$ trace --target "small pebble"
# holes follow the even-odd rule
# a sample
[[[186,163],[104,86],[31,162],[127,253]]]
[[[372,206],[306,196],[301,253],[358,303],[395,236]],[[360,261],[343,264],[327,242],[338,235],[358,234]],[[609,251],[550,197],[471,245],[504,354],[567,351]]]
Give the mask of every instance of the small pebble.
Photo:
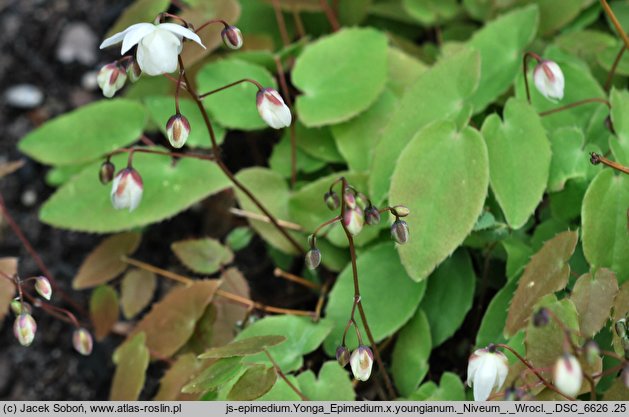
[[[63,29],[57,49],[57,59],[63,63],[69,64],[76,61],[86,66],[94,64],[97,58],[96,52],[97,50],[97,37],[86,23],[70,23]]]
[[[37,201],[37,194],[34,190],[30,189],[29,189],[25,191],[24,191],[21,196],[21,201],[24,206],[29,207],[33,206]]]
[[[43,94],[39,88],[31,84],[18,84],[10,87],[4,92],[4,97],[7,104],[14,107],[24,109],[31,109],[37,107],[43,103]]]

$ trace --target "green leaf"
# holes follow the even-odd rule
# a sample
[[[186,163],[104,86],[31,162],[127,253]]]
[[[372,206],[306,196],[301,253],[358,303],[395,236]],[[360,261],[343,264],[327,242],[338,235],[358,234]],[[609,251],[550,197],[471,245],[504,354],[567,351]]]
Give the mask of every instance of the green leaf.
[[[186,146],[202,148],[212,148],[212,143],[201,113],[195,102],[189,99],[179,98],[180,113],[189,121],[191,129],[190,134],[186,142]],[[150,96],[143,99],[145,105],[153,122],[157,125],[164,136],[167,136],[166,125],[169,118],[175,114],[175,103],[174,96]],[[218,145],[222,143],[226,133],[224,128],[216,123],[213,123],[213,128]]]
[[[571,298],[578,312],[579,325],[582,335],[587,338],[592,337],[603,327],[609,318],[611,309],[618,290],[618,283],[615,275],[612,271],[603,268],[598,270],[594,275],[590,273],[585,274],[578,278],[574,286],[571,294]]]
[[[297,120],[295,127],[296,143],[299,148],[307,154],[312,157],[320,159],[326,162],[335,163],[343,162],[343,158],[337,148],[333,137],[328,127],[320,128],[307,128]]]
[[[301,401],[300,397],[283,379],[279,378],[274,385],[271,390],[258,399],[258,401]],[[296,387],[300,389],[299,385],[296,378],[292,375],[286,375],[287,379]]]
[[[355,401],[355,393],[348,373],[335,361],[324,362],[319,372],[318,378],[316,378],[314,372],[308,370],[298,375],[297,379],[300,389],[304,395],[313,401]]]
[[[465,388],[459,377],[455,374],[450,372],[446,372],[442,374],[439,387],[438,388],[434,382],[430,381],[422,385],[419,389],[409,396],[408,400],[417,401],[465,401]]]
[[[612,322],[614,324],[619,320],[625,318],[629,312],[629,281],[625,281],[623,285],[621,285],[615,298],[612,310],[613,311]],[[615,331],[613,331],[613,346],[615,351],[620,355],[624,355],[624,351],[623,342]]]
[[[234,258],[232,251],[228,248],[224,246],[217,240],[210,238],[204,238],[200,239],[193,239],[173,242],[170,247],[177,257],[186,267],[195,272],[201,274],[212,274],[218,271],[224,266],[232,262]]]
[[[510,87],[517,74],[521,69],[523,52],[528,44],[533,40],[537,30],[539,18],[538,8],[532,5],[503,15],[485,26],[474,35],[467,45],[480,51],[481,58],[480,83],[472,99],[474,111],[479,112],[483,110]]]
[[[190,379],[191,375],[195,374],[200,370],[201,362],[197,360],[194,354],[188,353],[178,357],[160,379],[160,386],[159,390],[153,399],[155,401],[174,401],[187,399],[182,394],[182,389]]]
[[[517,280],[512,279],[505,284],[496,294],[490,302],[486,310],[480,325],[476,338],[475,346],[484,347],[490,344],[506,343],[507,340],[502,333],[506,323],[507,314],[510,302],[517,287]]]
[[[417,281],[423,280],[445,259],[459,246],[471,231],[483,208],[489,180],[488,159],[485,144],[479,132],[467,127],[458,132],[453,122],[436,122],[418,132],[399,158],[391,182],[391,190],[389,200],[391,205],[402,204],[408,207],[411,213],[406,219],[410,230],[411,236],[407,244],[397,247],[403,264],[410,276]]]
[[[291,152],[290,129],[286,129],[279,142],[273,147],[273,151],[269,159],[269,165],[272,170],[286,178],[291,178]],[[297,172],[308,173],[316,172],[326,166],[326,162],[310,155],[298,147],[296,147],[296,166]]]
[[[378,342],[391,335],[403,326],[412,316],[423,296],[426,287],[425,283],[415,283],[408,277],[400,263],[392,243],[385,243],[370,248],[358,257],[357,265],[361,292],[361,300],[375,341]],[[325,309],[325,317],[334,323],[333,329],[324,345],[325,351],[332,356],[341,342],[344,329],[348,321],[354,298],[353,276],[351,265],[342,271],[330,293],[328,303]],[[347,346],[351,349],[358,345],[353,327],[347,334]],[[367,337],[361,321],[357,318],[362,337]]]
[[[213,120],[222,125],[231,129],[252,130],[264,128],[266,125],[259,115],[256,106],[256,96],[258,89],[249,82],[243,82],[224,91],[208,96],[204,100],[204,105],[211,115]],[[234,59],[225,59],[205,64],[199,71],[197,75],[198,90],[202,93],[207,92],[245,78],[254,79],[265,87],[276,88],[276,84],[271,74],[262,66]]]
[[[297,98],[296,105],[301,121],[309,127],[338,123],[348,120],[370,107],[381,93],[386,83],[387,71],[387,40],[385,34],[369,28],[346,28],[318,40],[305,47],[301,55],[297,58],[292,74],[292,80],[295,86],[304,93]]]
[[[504,332],[507,336],[512,335],[525,326],[529,318],[534,313],[533,307],[542,297],[564,288],[567,284],[570,271],[570,267],[567,262],[574,252],[578,239],[578,233],[574,231],[567,231],[557,235],[552,239],[546,242],[542,248],[532,257],[518,283],[518,287],[511,302]]]
[[[154,273],[137,268],[133,268],[126,272],[122,280],[120,289],[121,297],[121,306],[124,316],[128,319],[133,318],[149,304],[153,298],[156,286],[156,277]]]
[[[114,24],[109,30],[105,36],[105,38],[109,37],[118,32],[121,32],[131,25],[141,22],[152,22],[158,14],[168,9],[170,2],[167,0],[136,0],[129,6],[125,10],[118,18]]]
[[[459,12],[460,7],[457,0],[402,0],[402,5],[408,14],[422,24],[428,26],[451,19]]]
[[[385,199],[389,189],[391,176],[396,167],[396,163],[405,147],[419,130],[431,122],[438,120],[454,120],[461,121],[471,113],[471,106],[466,102],[478,85],[480,66],[480,58],[477,52],[466,50],[442,61],[422,74],[401,99],[397,110],[392,115],[373,152],[374,156],[370,178],[370,196],[373,202],[379,205]]]
[[[207,351],[199,356],[200,359],[217,358],[224,358],[236,356],[248,356],[257,354],[263,352],[268,347],[278,345],[286,341],[286,337],[282,336],[270,336],[260,336],[252,337],[235,341],[227,345],[211,349]]]
[[[214,390],[236,377],[241,371],[242,367],[241,363],[242,359],[241,357],[229,357],[218,360],[204,370],[196,377],[182,388],[182,393],[202,393],[208,391]]]
[[[501,242],[507,254],[507,266],[506,264],[507,279],[510,281],[517,276],[524,269],[534,252],[530,245],[516,236],[511,236]]]
[[[428,360],[432,348],[430,324],[426,315],[420,307],[415,313],[412,319],[403,327],[398,336],[393,352],[391,370],[396,387],[402,396],[407,396],[414,392],[426,375],[429,367]]]
[[[18,146],[19,150],[41,163],[57,165],[68,165],[91,161],[117,149],[135,142],[142,133],[146,122],[146,114],[142,105],[134,101],[123,99],[98,101],[53,119],[28,134],[20,141]],[[93,177],[97,177],[96,170]]]
[[[582,130],[577,128],[563,128],[555,130],[550,137],[552,152],[552,158],[548,183],[548,187],[549,191],[559,191],[563,190],[566,183],[569,179],[580,178],[585,178],[587,174],[589,166],[586,159],[586,153],[583,148],[585,141],[585,137]]]
[[[610,96],[612,121],[617,138],[611,138],[610,142],[610,147],[617,162],[625,165],[629,164],[629,93],[624,90],[613,89]]]
[[[600,172],[591,183],[585,195],[582,208],[582,238],[584,254],[587,260],[593,268],[607,267],[615,272],[620,284],[624,282],[629,278],[629,239],[627,210],[629,206],[629,177],[623,174],[615,175],[613,170],[605,169]]]
[[[233,228],[226,238],[226,245],[234,251],[238,251],[243,249],[247,247],[251,241],[253,234],[251,228],[243,226]]]
[[[232,388],[226,398],[230,401],[251,401],[260,397],[266,393],[272,388],[276,381],[277,377],[276,370],[272,367],[267,367],[259,364],[249,367]]]
[[[536,209],[542,198],[547,185],[551,160],[551,148],[539,116],[527,102],[510,99],[504,108],[503,123],[497,115],[488,116],[483,124],[482,133],[487,145],[489,160],[490,182],[492,190],[510,226],[514,229],[521,228]]]
[[[118,320],[119,316],[119,303],[117,291],[113,287],[106,285],[102,285],[93,290],[90,300],[90,319],[94,327],[94,337],[99,341],[105,338]]]
[[[584,9],[593,2],[590,0],[534,0],[539,7],[540,15],[540,25],[539,30],[541,35],[548,35],[560,29],[565,26],[578,16]]]
[[[145,337],[144,333],[139,333],[119,346],[113,354],[113,361],[116,366],[109,398],[112,401],[133,401],[137,400],[144,384],[150,356],[149,351],[145,345]]]
[[[461,325],[472,305],[473,301],[476,278],[469,254],[464,249],[460,249],[442,263],[428,279],[426,293],[420,306],[426,315],[430,326],[432,344],[435,348],[452,336]],[[456,287],[456,291],[451,290]]]
[[[111,186],[103,186],[98,179],[98,171],[102,162],[95,162],[58,189],[42,207],[40,211],[40,219],[45,223],[65,229],[102,233],[120,231],[161,221],[173,216],[206,197],[228,187],[230,183],[228,179],[214,163],[190,158],[181,159],[174,166],[170,157],[143,153],[135,153],[132,164],[142,177],[144,185],[142,200],[138,208],[132,212],[124,210],[115,210],[112,206],[110,198]],[[119,167],[126,166],[127,155],[118,155],[112,158],[112,162]]]
[[[303,365],[303,356],[313,351],[319,347],[332,328],[332,324],[327,319],[314,324],[310,318],[285,315],[287,316],[268,316],[248,326],[237,336],[236,341],[243,340],[255,336],[278,335],[286,337],[286,342],[267,349],[283,371],[287,372],[298,369]],[[245,362],[262,363],[270,363],[267,357],[264,353],[245,358]]]
[[[387,88],[394,93],[396,97],[401,97],[417,80],[421,74],[425,72],[428,68],[425,64],[400,49],[390,46],[388,52],[388,77]]]

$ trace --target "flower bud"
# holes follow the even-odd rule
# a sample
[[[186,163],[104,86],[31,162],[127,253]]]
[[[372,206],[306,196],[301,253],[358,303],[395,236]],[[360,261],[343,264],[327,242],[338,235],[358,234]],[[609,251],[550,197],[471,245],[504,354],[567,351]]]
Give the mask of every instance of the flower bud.
[[[335,210],[339,208],[340,204],[340,202],[339,197],[337,193],[333,191],[328,191],[330,192],[326,192],[324,196],[324,200],[327,206],[330,210]]]
[[[350,354],[349,349],[345,346],[339,346],[336,351],[336,357],[337,361],[341,367],[345,367],[350,361]]]
[[[221,35],[224,45],[230,49],[236,50],[241,48],[243,44],[243,37],[241,31],[237,27],[233,26],[227,26],[222,30]]]
[[[313,270],[317,268],[320,264],[321,260],[321,254],[319,250],[315,247],[316,248],[312,248],[306,253],[305,260],[306,266],[311,270]]]
[[[553,369],[553,380],[556,387],[565,395],[573,397],[577,395],[581,387],[583,377],[580,363],[578,361],[573,355],[566,353],[557,360]]]
[[[344,214],[343,223],[351,235],[355,236],[359,234],[363,227],[364,223],[364,216],[362,210],[358,207],[351,209],[347,209]]]
[[[260,115],[267,125],[275,129],[279,129],[290,126],[292,119],[290,109],[287,107],[282,98],[277,91],[271,88],[264,88],[257,93],[256,100],[257,108]]]
[[[21,302],[19,298],[16,298],[11,301],[10,306],[12,311],[16,316],[21,314],[23,312],[30,314],[31,314],[32,310],[31,305],[26,302]]]
[[[345,203],[347,208],[351,209],[356,208],[357,204],[356,197],[350,188],[346,188],[344,192],[344,197]]]
[[[402,220],[398,219],[391,225],[391,235],[394,240],[399,244],[404,244],[408,242],[409,236],[409,229],[407,223]]]
[[[109,98],[113,97],[115,93],[123,87],[126,81],[127,77],[125,70],[115,62],[107,64],[100,69],[97,75],[97,82],[105,97]]]
[[[73,345],[74,349],[82,355],[87,356],[91,354],[93,346],[93,340],[91,334],[87,330],[83,328],[79,328],[74,331],[73,336]]]
[[[130,81],[134,83],[139,80],[142,74],[142,71],[137,61],[133,56],[125,64],[126,73]]]
[[[17,316],[13,326],[14,335],[22,346],[29,346],[33,342],[37,328],[36,322],[32,316],[29,313],[23,312]]]
[[[166,126],[167,136],[170,143],[173,148],[179,148],[183,147],[189,136],[191,129],[190,125],[186,117],[180,114],[175,114],[168,119]]]
[[[617,335],[621,338],[625,338],[627,333],[626,321],[624,318],[619,320],[615,322],[615,328]]]
[[[546,308],[541,308],[533,314],[533,325],[536,327],[542,327],[546,326],[549,322],[550,321],[550,317]]]
[[[36,292],[41,296],[47,300],[50,300],[52,293],[52,288],[50,283],[48,279],[44,276],[40,276],[36,278],[35,287]]]
[[[111,182],[114,176],[115,170],[115,166],[108,160],[101,165],[99,172],[99,178],[101,183],[104,184]]]
[[[468,361],[467,380],[467,385],[473,387],[474,401],[486,401],[489,397],[493,389],[500,390],[509,372],[508,361],[507,357],[501,352],[497,350],[493,344],[486,348],[476,350],[470,357]]]
[[[371,225],[376,225],[380,223],[381,217],[379,212],[377,208],[373,206],[370,206],[365,209],[365,220],[366,224]]]
[[[130,212],[136,209],[140,203],[143,191],[143,183],[140,175],[135,169],[128,167],[119,172],[114,179],[112,185],[111,198],[112,204],[115,209],[123,209],[128,208]]]
[[[542,95],[551,101],[558,101],[562,99],[564,95],[564,76],[559,66],[553,61],[544,60],[536,66],[534,73],[534,78],[535,86]]]
[[[585,343],[584,348],[585,357],[587,362],[592,365],[596,363],[600,356],[600,349],[597,343],[593,340],[589,340],[589,341]]]
[[[408,216],[410,214],[410,210],[407,207],[400,205],[393,207],[394,214],[398,217],[400,217],[400,218]]]
[[[365,195],[362,193],[358,193],[356,196],[356,203],[361,209],[366,210],[364,209],[370,205],[370,202],[366,195]]]
[[[360,346],[352,352],[350,359],[350,363],[353,375],[355,379],[362,381],[367,381],[370,376],[373,364],[373,354],[370,348],[366,346]]]

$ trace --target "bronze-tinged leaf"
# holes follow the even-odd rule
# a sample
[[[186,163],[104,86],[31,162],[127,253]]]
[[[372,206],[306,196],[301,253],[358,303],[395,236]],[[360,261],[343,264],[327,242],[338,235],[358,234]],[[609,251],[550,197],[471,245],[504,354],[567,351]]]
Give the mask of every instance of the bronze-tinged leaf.
[[[232,262],[234,258],[233,252],[228,248],[223,245],[217,240],[209,238],[195,239],[174,242],[171,246],[171,248],[179,260],[188,268],[194,272],[202,274],[212,274],[220,270],[221,267]]]
[[[100,341],[106,337],[119,318],[119,306],[118,295],[116,291],[112,286],[104,285],[93,290],[90,301],[90,318],[94,327],[94,334],[96,339]]]
[[[16,293],[16,289],[14,283],[9,280],[6,276],[12,277],[17,273],[18,261],[18,257],[7,257],[3,258],[0,258],[0,270],[5,276],[0,277],[0,321],[5,317],[9,310],[10,304]]]
[[[113,360],[116,365],[116,369],[113,379],[110,395],[110,400],[115,401],[133,401],[137,400],[145,382],[146,370],[148,367],[150,356],[149,351],[145,345],[145,337],[144,333],[138,333],[118,347],[113,356]]]
[[[624,356],[624,350],[620,339],[614,329],[615,322],[624,317],[629,313],[629,281],[622,284],[615,298],[613,306],[613,320],[612,324],[613,342],[614,349],[617,354]]]
[[[629,388],[626,387],[622,379],[623,378],[617,378],[607,390],[603,395],[603,401],[629,401]]]
[[[251,401],[259,398],[270,390],[273,386],[277,378],[277,375],[274,368],[258,364],[250,367],[240,378],[234,385],[226,398],[231,401]]]
[[[88,256],[82,264],[73,282],[73,289],[82,289],[91,288],[106,283],[119,275],[127,268],[127,264],[121,258],[135,252],[140,242],[141,234],[132,232],[126,232],[111,236],[103,240]]]
[[[514,335],[520,329],[526,326],[527,321],[533,312],[533,306],[544,296],[564,288],[568,280],[570,268],[567,262],[575,250],[578,239],[578,231],[567,231],[558,234],[546,242],[543,246],[531,259],[527,265],[519,281],[518,286],[510,305],[504,332],[506,336]]]
[[[224,358],[238,356],[248,356],[257,354],[265,351],[266,348],[277,345],[286,341],[286,337],[282,336],[256,336],[233,342],[224,346],[213,348],[198,356],[200,359],[219,358]]]
[[[242,305],[234,303],[221,297],[215,300],[213,304],[216,314],[212,329],[211,342],[211,347],[222,346],[233,340],[236,335],[236,325],[244,320],[247,314],[248,308]],[[228,268],[222,275],[222,280],[221,289],[248,299],[250,298],[250,292],[248,283],[242,273],[237,268]]]
[[[579,321],[581,333],[584,337],[592,337],[603,327],[609,318],[611,309],[618,290],[618,283],[615,275],[610,269],[601,269],[596,272],[594,276],[590,273],[585,274],[578,278],[572,292],[571,299],[575,305],[579,314]]]
[[[183,387],[182,392],[187,393],[202,393],[216,389],[239,375],[242,370],[242,366],[241,364],[242,358],[238,357],[220,359],[214,362],[185,386]]]
[[[174,364],[166,372],[160,381],[160,387],[158,392],[154,398],[155,401],[177,401],[194,400],[199,399],[197,395],[182,394],[181,390],[201,368],[203,366],[202,362],[196,359],[196,355],[189,353],[178,357]]]
[[[321,4],[320,0],[262,0],[272,6],[276,2],[282,10],[289,12],[295,11],[296,12],[321,12],[322,10]]]
[[[126,272],[121,283],[121,306],[124,316],[128,319],[133,318],[149,304],[153,297],[156,286],[156,278],[154,273],[141,269],[133,268]]]
[[[0,164],[0,178],[2,178],[13,173],[14,172],[20,169],[25,164],[25,160],[15,160],[17,161],[12,161],[1,163]]]
[[[171,1],[168,0],[137,0],[127,7],[107,33],[106,38],[124,30],[133,24],[144,22],[152,22],[159,13],[167,10]]]
[[[187,342],[194,330],[196,322],[203,314],[207,306],[211,302],[216,290],[220,284],[220,280],[199,280],[188,286],[175,288],[165,296],[163,300],[154,304],[152,308],[136,326],[134,333],[141,332],[146,333],[146,344],[152,354],[158,357],[170,357]]]

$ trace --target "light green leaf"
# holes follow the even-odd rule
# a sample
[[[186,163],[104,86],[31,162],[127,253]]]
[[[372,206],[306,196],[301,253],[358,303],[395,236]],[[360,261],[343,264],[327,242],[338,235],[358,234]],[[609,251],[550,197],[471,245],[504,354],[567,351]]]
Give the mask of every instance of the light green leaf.
[[[182,393],[202,393],[208,391],[214,390],[236,377],[241,371],[242,367],[241,363],[242,359],[241,357],[227,357],[217,361],[205,369],[191,381],[182,388]]]
[[[425,383],[416,391],[407,398],[413,401],[465,401],[465,388],[459,377],[455,374],[450,372],[444,372],[441,377],[439,387],[432,381]]]
[[[471,231],[483,208],[489,180],[488,158],[485,144],[479,132],[467,127],[458,132],[453,122],[438,122],[428,126],[417,134],[405,149],[397,162],[391,183],[391,190],[389,200],[391,205],[403,204],[409,208],[411,213],[406,219],[410,230],[410,238],[407,244],[398,247],[401,260],[410,276],[417,281],[423,280],[460,245]]]
[[[498,202],[502,209],[508,223],[514,230],[522,227],[533,213],[540,202],[544,193],[548,179],[551,160],[551,148],[544,129],[539,117],[532,107],[525,102],[512,99],[507,102],[504,110],[503,123],[497,115],[492,115],[485,119],[482,129],[482,133],[487,145],[489,160],[490,179],[491,187]]]
[[[609,142],[610,147],[617,162],[625,165],[629,164],[629,93],[625,90],[621,90],[613,89],[610,96],[610,100],[612,108],[611,112],[611,116],[616,136],[611,138]]]
[[[279,142],[274,147],[268,162],[272,170],[286,178],[291,178],[291,152],[290,129],[286,129]],[[326,166],[326,162],[310,155],[298,147],[296,147],[296,163],[297,172],[308,173],[316,172]]]
[[[343,162],[343,158],[337,148],[330,130],[326,127],[322,128],[308,128],[296,121],[295,131],[297,147],[310,156],[327,162],[336,163]]]
[[[258,401],[301,401],[300,397],[282,378],[278,378],[275,383],[271,390],[258,399]],[[298,383],[296,378],[292,375],[288,374],[290,375],[286,375],[287,379],[296,387],[299,389],[301,388]]]
[[[593,2],[590,0],[535,0],[534,2],[539,6],[540,16],[540,25],[539,30],[541,35],[548,35],[560,29],[565,26],[578,16],[584,9]]]
[[[348,372],[343,369],[336,361],[326,361],[322,366],[319,372],[318,378],[316,378],[314,373],[310,370],[303,372],[297,376],[297,380],[302,393],[312,401],[353,401],[355,398],[355,394]]]
[[[145,337],[144,333],[139,333],[119,346],[113,354],[113,361],[116,366],[109,398],[112,401],[133,401],[137,400],[144,385],[145,379],[150,357],[149,351],[145,345]]]
[[[224,266],[232,262],[234,258],[232,251],[228,248],[224,246],[217,240],[210,238],[204,238],[202,239],[193,239],[174,242],[170,245],[172,250],[180,261],[188,268],[196,273],[205,274],[212,274],[218,271]]]
[[[99,101],[53,119],[25,136],[19,143],[18,148],[22,152],[41,163],[59,165],[68,165],[91,161],[119,148],[137,141],[142,132],[146,122],[146,114],[142,105],[134,101],[123,99]]]
[[[205,352],[199,356],[200,359],[217,358],[222,358],[238,356],[248,356],[257,354],[263,352],[266,348],[280,344],[286,341],[286,337],[282,336],[264,335],[266,336],[256,336],[232,342],[224,346],[213,348]]]
[[[102,162],[95,162],[58,189],[42,207],[40,213],[40,219],[47,224],[66,229],[100,233],[120,231],[157,222],[173,216],[206,197],[228,187],[230,183],[227,178],[213,162],[192,159],[188,158],[179,160],[175,165],[169,156],[135,153],[132,166],[141,174],[144,185],[142,200],[138,208],[132,212],[114,209],[110,199],[111,185],[103,186],[98,179],[98,171]],[[125,167],[127,156],[122,154],[112,158],[112,162],[118,167]]]
[[[408,14],[422,24],[427,26],[453,18],[459,12],[460,6],[456,0],[402,0],[402,5]]]
[[[375,341],[378,342],[391,335],[403,326],[412,316],[423,296],[426,287],[425,283],[414,283],[401,266],[392,243],[384,243],[370,248],[359,256],[357,263],[362,303]],[[329,300],[325,310],[325,317],[335,324],[324,344],[325,351],[332,356],[341,342],[344,329],[348,321],[354,298],[353,276],[351,266],[348,266],[339,276],[329,296]],[[354,329],[350,328],[347,337],[347,346],[351,349],[357,346],[357,341]],[[366,334],[358,315],[357,319],[362,337],[366,340]]]
[[[415,391],[428,372],[428,360],[432,348],[430,324],[426,315],[420,307],[416,312],[412,319],[403,327],[398,336],[393,352],[391,370],[396,387],[402,396],[407,396]]]
[[[412,56],[406,53],[401,49],[390,46],[388,52],[388,77],[387,88],[398,97],[403,96],[407,88],[409,88],[414,84],[421,74],[425,72],[428,68],[425,64]]]
[[[517,287],[517,280],[512,279],[506,283],[504,287],[499,290],[490,302],[486,310],[476,337],[475,345],[479,347],[484,347],[490,344],[506,343],[507,340],[502,333],[506,323],[507,314],[510,302]]]
[[[318,126],[343,122],[365,110],[373,104],[385,86],[387,73],[387,40],[384,34],[370,28],[348,28],[324,37],[306,47],[296,61],[292,74],[292,81],[304,94],[297,98],[296,104],[300,119],[306,126]]]
[[[569,179],[580,178],[585,178],[590,165],[584,148],[585,137],[582,130],[577,128],[563,128],[555,130],[550,137],[552,152],[552,157],[548,182],[548,187],[549,191],[559,191],[563,190],[566,183]]]

